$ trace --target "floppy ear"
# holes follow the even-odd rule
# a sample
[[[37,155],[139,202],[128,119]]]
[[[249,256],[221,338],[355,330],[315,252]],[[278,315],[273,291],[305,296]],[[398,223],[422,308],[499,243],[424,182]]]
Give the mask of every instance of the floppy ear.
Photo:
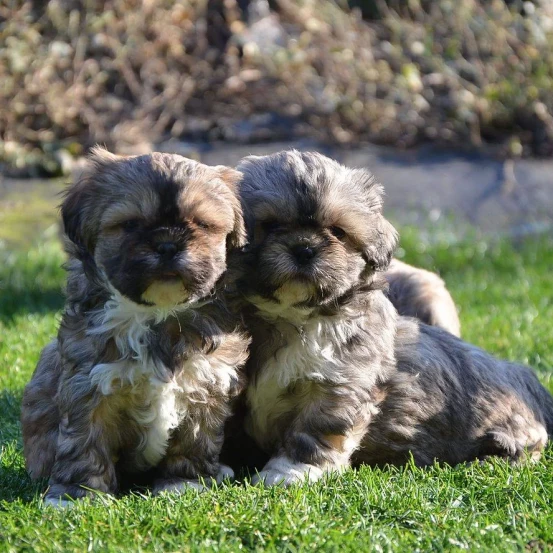
[[[61,210],[64,232],[71,242],[77,246],[79,252],[90,251],[94,249],[94,244],[91,236],[88,235],[85,228],[86,215],[88,211],[89,195],[87,189],[89,182],[87,178],[83,175],[79,181],[73,185],[66,191],[64,200],[61,206]]]
[[[244,217],[241,204],[239,188],[243,175],[241,172],[226,166],[217,166],[215,168],[219,173],[221,179],[231,191],[233,196],[232,200],[232,204],[234,215],[234,227],[228,238],[228,246],[231,248],[239,248],[244,247],[247,243],[247,235],[244,221]]]
[[[94,147],[79,172],[77,181],[66,191],[64,200],[61,205],[61,213],[65,233],[71,242],[76,245],[80,254],[88,253],[92,254],[96,244],[96,218],[101,210],[98,203],[101,198],[97,180],[101,168],[120,159],[120,157],[110,153],[99,147]]]
[[[65,246],[68,254],[75,257],[82,262],[83,269],[88,279],[93,282],[100,283],[101,279],[94,258],[94,251],[96,244],[97,226],[93,221],[93,206],[98,203],[98,196],[93,192],[96,188],[93,165],[89,163],[84,169],[79,181],[69,188],[65,195],[65,198],[61,206],[61,211],[65,235],[68,240]]]
[[[396,230],[391,223],[386,220],[383,216],[379,215],[377,223],[374,229],[372,237],[364,252],[365,262],[375,271],[384,271],[388,268],[398,243],[399,236]]]

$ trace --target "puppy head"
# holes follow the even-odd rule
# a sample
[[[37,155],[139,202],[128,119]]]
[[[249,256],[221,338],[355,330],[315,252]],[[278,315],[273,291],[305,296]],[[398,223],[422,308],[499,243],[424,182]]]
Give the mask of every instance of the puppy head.
[[[250,236],[250,251],[247,255],[248,270],[243,283],[245,295],[261,309],[278,312],[279,308],[309,310],[329,304],[339,304],[342,298],[369,284],[373,280],[375,272],[386,270],[397,242],[397,234],[394,227],[382,216],[383,188],[367,170],[349,169],[318,153],[301,153],[297,151],[286,151],[269,156],[245,158],[237,168],[243,173],[241,194]]]
[[[226,267],[226,248],[243,246],[245,233],[236,187],[241,175],[235,170],[225,167],[209,167],[177,155],[155,153],[137,157],[118,157],[97,147],[91,154],[87,168],[77,183],[69,188],[61,208],[65,232],[70,242],[70,252],[82,260],[86,270],[91,268],[101,275],[100,280],[136,304],[161,308],[172,308],[194,302],[210,294]]]

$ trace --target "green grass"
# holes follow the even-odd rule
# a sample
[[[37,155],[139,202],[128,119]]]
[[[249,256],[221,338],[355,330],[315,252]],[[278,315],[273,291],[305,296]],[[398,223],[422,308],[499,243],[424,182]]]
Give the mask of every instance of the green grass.
[[[318,484],[288,489],[258,489],[245,484],[234,484],[200,495],[192,491],[182,496],[151,497],[134,494],[115,500],[103,498],[93,504],[81,503],[69,511],[41,510],[40,497],[46,483],[31,483],[24,470],[18,415],[22,390],[35,365],[41,349],[54,334],[63,300],[60,291],[64,274],[59,268],[63,258],[58,245],[50,239],[26,251],[0,255],[0,551],[154,551],[241,550],[416,551],[440,550],[501,551],[542,551],[553,547],[553,451],[548,451],[541,463],[514,468],[502,461],[454,467],[436,466],[423,471],[412,466],[375,470],[368,468],[331,477]],[[553,278],[553,238],[530,239],[515,245],[505,242],[489,243],[475,239],[453,245],[437,238],[432,246],[421,242],[419,235],[403,228],[405,260],[441,271],[460,307],[464,337],[500,356],[534,365],[545,384],[553,390]]]

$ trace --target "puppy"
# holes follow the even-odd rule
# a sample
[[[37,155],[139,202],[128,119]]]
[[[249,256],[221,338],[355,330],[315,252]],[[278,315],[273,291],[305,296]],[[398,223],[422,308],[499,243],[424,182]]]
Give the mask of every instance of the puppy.
[[[525,451],[537,459],[553,429],[553,400],[530,369],[498,360],[445,331],[399,315],[387,297],[384,273],[388,267],[397,241],[396,231],[382,215],[382,188],[367,171],[344,167],[320,154],[289,151],[269,156],[246,158],[237,168],[244,173],[241,193],[252,236],[243,260],[245,271],[238,284],[250,307],[245,310],[252,337],[249,371],[247,431],[271,457],[256,479],[268,485],[318,479],[326,471],[338,471],[354,463],[403,463],[411,453],[418,465],[426,465],[438,459],[452,464],[497,454],[518,461]]]
[[[50,477],[46,502],[60,504],[61,497],[80,498],[95,490],[114,494],[120,473],[139,473],[155,467],[157,476],[153,490],[202,488],[202,478],[219,480],[230,472],[218,462],[224,424],[231,411],[231,402],[244,385],[243,370],[249,342],[218,292],[226,265],[227,249],[244,245],[245,231],[236,187],[241,174],[227,167],[209,167],[177,155],[159,154],[122,158],[96,148],[80,181],[70,188],[61,207],[68,255],[67,301],[56,340],[46,346],[30,383],[25,388],[22,409],[24,452],[29,473],[33,478]]]

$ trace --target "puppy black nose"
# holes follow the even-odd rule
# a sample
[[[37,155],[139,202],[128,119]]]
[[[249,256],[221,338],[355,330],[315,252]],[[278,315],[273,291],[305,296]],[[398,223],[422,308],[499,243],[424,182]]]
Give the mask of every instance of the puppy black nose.
[[[165,258],[171,258],[175,256],[178,250],[177,245],[173,242],[161,242],[156,246],[156,250],[158,254]]]
[[[315,255],[315,250],[311,247],[307,245],[303,244],[297,244],[293,246],[292,245],[291,250],[294,256],[298,263],[303,264],[307,264]]]

